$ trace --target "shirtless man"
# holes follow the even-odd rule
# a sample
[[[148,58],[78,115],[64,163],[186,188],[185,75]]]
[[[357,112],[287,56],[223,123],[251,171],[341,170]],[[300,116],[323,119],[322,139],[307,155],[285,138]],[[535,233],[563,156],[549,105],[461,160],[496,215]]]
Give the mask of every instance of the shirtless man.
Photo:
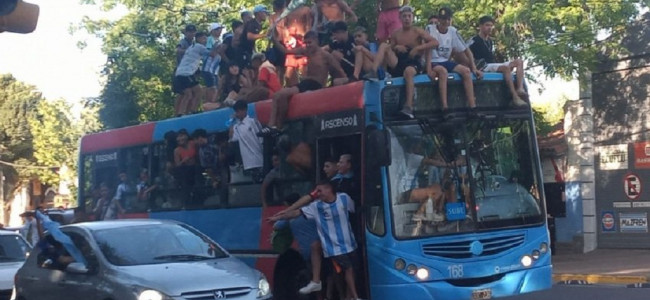
[[[293,95],[303,92],[317,90],[326,86],[330,73],[336,84],[337,79],[347,79],[338,61],[331,54],[319,47],[317,32],[310,31],[304,36],[305,48],[300,48],[287,52],[295,54],[305,55],[308,60],[304,76],[301,81],[297,86],[284,88],[277,92],[273,97],[271,116],[267,127],[263,128],[259,135],[267,136],[277,134],[282,126],[284,118],[287,112],[289,101]]]
[[[405,6],[399,9],[399,13],[402,27],[391,34],[389,43],[382,43],[377,53],[371,73],[375,73],[381,64],[385,63],[388,68],[388,72],[394,77],[404,76],[406,91],[406,100],[403,109],[399,112],[410,118],[413,118],[414,77],[422,71],[422,56],[426,58],[426,65],[430,64],[430,55],[425,55],[428,51],[438,46],[438,41],[421,28],[413,27],[414,9],[409,6]],[[374,74],[369,77],[377,77]]]
[[[346,21],[346,16],[348,22],[354,23],[358,21],[358,17],[350,7],[344,0],[317,0],[315,4],[316,15],[315,19],[316,19],[315,27],[320,31],[321,31],[325,28],[321,28],[327,23],[331,23],[339,21]]]
[[[304,68],[307,64],[307,58],[303,56],[291,53],[291,50],[304,47],[304,35],[311,30],[314,18],[310,7],[306,5],[300,5],[298,0],[293,0],[283,12],[278,21],[283,27],[280,33],[283,49],[286,53],[285,68],[285,86],[294,86],[298,84],[299,72],[304,74]],[[289,12],[284,19],[282,17],[288,10]]]
[[[400,0],[379,0],[378,3],[379,4],[378,9],[379,10],[376,34],[375,36],[380,44],[388,40],[393,32],[398,29],[402,27],[399,11],[400,7]],[[409,4],[409,0],[403,0],[403,6],[407,6]],[[356,0],[352,7],[356,7],[356,5],[361,0]]]

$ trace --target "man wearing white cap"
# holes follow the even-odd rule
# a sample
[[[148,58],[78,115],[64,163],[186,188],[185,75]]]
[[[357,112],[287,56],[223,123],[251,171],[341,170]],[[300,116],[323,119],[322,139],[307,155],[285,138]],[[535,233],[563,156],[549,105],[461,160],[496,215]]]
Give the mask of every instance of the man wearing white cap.
[[[246,60],[249,62],[254,51],[255,41],[266,36],[266,34],[261,32],[262,30],[262,23],[266,20],[268,13],[266,6],[260,4],[255,6],[253,10],[254,18],[246,23],[244,24],[244,28],[242,36],[241,41],[240,47],[246,55]]]
[[[221,40],[222,31],[224,27],[222,24],[218,23],[211,23],[210,26],[210,34],[207,41],[206,48],[208,49],[212,49],[213,45],[219,45]]]

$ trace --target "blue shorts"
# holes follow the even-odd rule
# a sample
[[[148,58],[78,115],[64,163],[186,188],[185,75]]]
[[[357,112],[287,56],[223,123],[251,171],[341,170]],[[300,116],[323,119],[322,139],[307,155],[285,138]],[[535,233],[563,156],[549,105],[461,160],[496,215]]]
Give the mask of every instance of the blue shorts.
[[[215,74],[206,71],[202,71],[201,73],[205,87],[209,87],[208,88],[217,86],[216,85],[216,78]]]
[[[454,62],[450,61],[446,61],[442,62],[433,62],[431,63],[432,67],[439,66],[440,66],[444,67],[447,71],[448,72],[453,72],[453,70],[458,64]]]

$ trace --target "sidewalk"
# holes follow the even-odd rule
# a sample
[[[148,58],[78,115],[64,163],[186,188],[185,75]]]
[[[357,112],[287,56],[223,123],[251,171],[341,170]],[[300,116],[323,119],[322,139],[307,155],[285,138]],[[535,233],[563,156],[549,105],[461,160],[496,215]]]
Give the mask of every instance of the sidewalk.
[[[565,253],[559,253],[552,257],[553,269],[553,278],[554,282],[576,281],[589,284],[608,284],[625,285],[641,283],[650,283],[650,250],[606,249],[599,249],[585,254]]]

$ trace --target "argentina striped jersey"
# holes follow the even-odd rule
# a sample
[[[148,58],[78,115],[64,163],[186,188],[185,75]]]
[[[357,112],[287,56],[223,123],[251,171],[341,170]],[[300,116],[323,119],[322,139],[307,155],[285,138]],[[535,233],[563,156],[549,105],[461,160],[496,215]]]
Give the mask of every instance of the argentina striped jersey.
[[[335,202],[327,203],[320,200],[312,202],[311,204],[302,208],[302,213],[309,219],[314,219],[317,224],[318,233],[321,241],[325,258],[349,253],[355,250],[357,246],[350,223],[349,212],[355,213],[354,202],[346,193],[337,193]]]

